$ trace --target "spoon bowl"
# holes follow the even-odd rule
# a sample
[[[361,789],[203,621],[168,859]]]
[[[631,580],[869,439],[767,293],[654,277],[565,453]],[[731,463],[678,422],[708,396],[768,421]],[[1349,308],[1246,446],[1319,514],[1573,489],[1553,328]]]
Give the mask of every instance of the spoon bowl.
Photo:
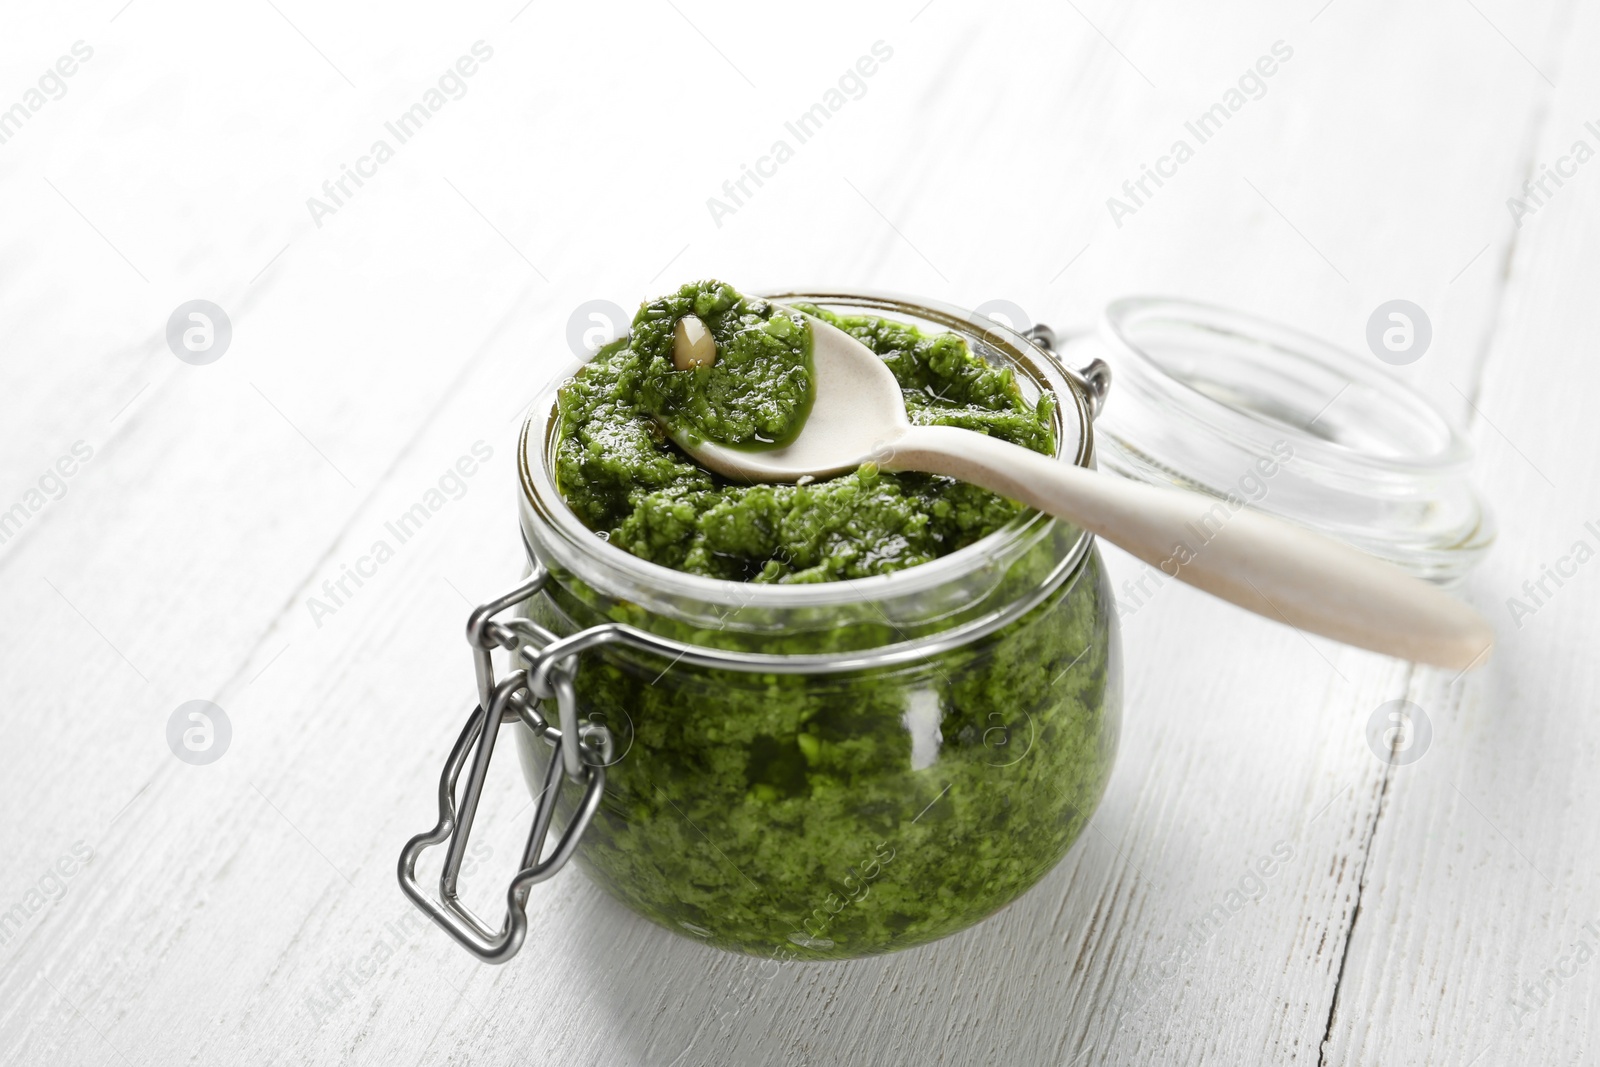
[[[744,482],[795,482],[832,476],[853,470],[866,461],[882,457],[887,446],[911,430],[900,385],[884,361],[853,337],[829,323],[810,315],[806,316],[812,335],[812,366],[815,391],[812,407],[799,434],[778,448],[735,447],[693,438],[679,431],[672,439],[701,465],[732,480]]]

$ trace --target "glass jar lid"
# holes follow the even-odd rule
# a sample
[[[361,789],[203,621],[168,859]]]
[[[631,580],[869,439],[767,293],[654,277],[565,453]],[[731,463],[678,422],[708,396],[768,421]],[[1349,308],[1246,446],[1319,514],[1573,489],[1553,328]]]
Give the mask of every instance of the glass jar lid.
[[[1272,514],[1331,535],[1437,584],[1458,583],[1488,550],[1495,533],[1490,513],[1471,483],[1471,446],[1446,417],[1421,396],[1368,359],[1303,332],[1244,313],[1182,299],[1136,296],[1108,304],[1096,330],[1054,344],[1068,365],[1091,366],[1097,358],[1109,363],[1114,382],[1095,423],[1099,461],[1106,469],[1143,482],[1181,486]],[[1035,327],[1035,340],[1051,344],[1047,329]]]

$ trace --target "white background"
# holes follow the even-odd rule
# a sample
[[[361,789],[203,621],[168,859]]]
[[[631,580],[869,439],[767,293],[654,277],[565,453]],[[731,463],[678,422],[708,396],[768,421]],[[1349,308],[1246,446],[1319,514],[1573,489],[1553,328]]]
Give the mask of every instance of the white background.
[[[701,0],[605,5],[505,2],[380,6],[111,0],[12,9],[0,29],[0,109],[17,102],[80,39],[94,55],[0,150],[0,510],[19,502],[79,440],[94,453],[0,550],[2,911],[52,895],[0,949],[0,1061],[46,1063],[1468,1064],[1589,1062],[1600,962],[1574,960],[1600,910],[1596,679],[1600,564],[1588,563],[1519,628],[1504,603],[1598,521],[1595,333],[1600,162],[1591,162],[1517,227],[1505,202],[1600,120],[1600,8],[1537,0],[1042,4],[945,0],[771,8]],[[512,442],[526,402],[569,359],[568,316],[591,298],[623,304],[710,273],[748,289],[805,284],[893,289],[971,306],[1000,297],[1057,326],[1084,325],[1114,295],[1165,291],[1260,311],[1361,350],[1368,313],[1394,297],[1425,307],[1435,336],[1424,359],[1392,371],[1469,427],[1503,536],[1465,590],[1501,631],[1493,665],[1462,679],[1303,637],[1173,585],[1125,622],[1127,714],[1120,762],[1105,802],[1073,855],[1018,904],[966,934],[891,958],[765,973],[635,919],[572,871],[536,891],[530,943],[510,966],[490,970],[409,916],[392,871],[401,842],[431,823],[437,770],[472,696],[464,614],[519,573]],[[1105,203],[1281,39],[1294,56],[1143,208],[1116,226]],[[305,604],[480,440],[494,459],[320,627]],[[705,205],[881,39],[894,55],[796,156],[719,227]],[[494,57],[337,212],[315,223],[306,205],[480,39]],[[495,780],[468,897],[495,898],[522,836],[526,796],[508,759]],[[1435,736],[1421,761],[1389,768],[1363,737],[1372,710],[1402,696],[1426,708]],[[220,361],[191,367],[166,348],[168,314],[196,297],[222,305],[235,333]],[[234,735],[217,763],[190,767],[167,748],[168,716],[192,698],[222,705]],[[1174,962],[1188,929],[1281,841],[1294,858],[1199,951]],[[65,880],[49,874],[79,841],[94,857]],[[1119,581],[1139,566],[1111,551]]]

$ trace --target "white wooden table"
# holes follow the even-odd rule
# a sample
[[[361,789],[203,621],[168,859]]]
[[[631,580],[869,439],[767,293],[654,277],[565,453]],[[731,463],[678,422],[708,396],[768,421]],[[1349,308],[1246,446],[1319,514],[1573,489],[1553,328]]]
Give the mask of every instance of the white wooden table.
[[[1307,1],[1230,3],[826,3],[767,17],[719,0],[584,5],[515,0],[360,9],[287,0],[104,0],[9,11],[0,38],[0,108],[21,104],[0,146],[0,510],[14,509],[0,554],[4,769],[0,776],[0,1063],[1477,1064],[1590,1062],[1600,992],[1599,566],[1573,546],[1600,547],[1595,404],[1600,162],[1562,158],[1600,145],[1600,9],[1567,0]],[[1367,315],[1385,299],[1415,300],[1436,331],[1425,358],[1394,371],[1469,427],[1503,536],[1466,591],[1496,623],[1502,643],[1490,668],[1460,679],[1302,637],[1173,585],[1125,620],[1127,712],[1119,765],[1103,805],[1073,855],[1020,902],[968,933],[887,959],[768,971],[658,931],[570,871],[535,894],[530,945],[506,968],[482,967],[414,915],[393,881],[400,843],[432,821],[435,776],[471,695],[464,612],[516,578],[513,437],[527,400],[567,358],[568,317],[591,298],[621,304],[709,273],[751,288],[813,283],[905,290],[970,306],[1001,297],[1058,326],[1088,323],[1107,298],[1134,291],[1178,293],[1267,313],[1362,350]],[[1106,206],[1280,40],[1293,55],[1131,215]],[[329,614],[307,607],[480,441],[493,456]],[[468,898],[490,901],[514,859],[527,797],[508,760],[493,782]],[[1399,697],[1425,708],[1434,734],[1423,759],[1389,767],[1364,739],[1373,709]],[[193,298],[222,306],[234,331],[220,360],[190,366],[167,348],[167,317]],[[175,759],[165,731],[176,708],[198,698],[225,709],[232,740],[209,766]],[[890,52],[803,145],[787,129],[881,41]],[[1226,907],[1250,864],[1277,848],[1291,857],[1236,911]],[[1547,166],[1571,174],[1518,221],[1506,203]],[[1570,574],[1515,622],[1506,602],[1550,565]],[[759,164],[769,175],[734,203],[722,189]],[[402,142],[387,128],[422,103]],[[1111,551],[1119,582],[1139,566]]]

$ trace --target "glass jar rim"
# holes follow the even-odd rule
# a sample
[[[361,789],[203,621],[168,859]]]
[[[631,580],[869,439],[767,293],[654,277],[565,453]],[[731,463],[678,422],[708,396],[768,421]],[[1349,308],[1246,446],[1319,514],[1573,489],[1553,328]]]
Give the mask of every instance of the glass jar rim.
[[[531,543],[553,556],[554,570],[570,572],[602,594],[636,602],[669,615],[676,614],[671,605],[687,601],[724,610],[763,609],[777,611],[893,601],[926,593],[1018,557],[1045,539],[1062,521],[1031,510],[1023,512],[998,530],[942,558],[901,570],[865,578],[813,583],[747,583],[684,573],[640,558],[610,544],[582,523],[561,498],[553,473],[554,446],[559,428],[556,395],[571,373],[555,378],[536,398],[522,430],[518,451],[522,522]],[[1055,393],[1057,458],[1086,468],[1095,465],[1091,402],[1083,387],[1052,354],[1003,324],[951,305],[889,293],[785,290],[759,294],[774,301],[811,303],[833,310],[869,314],[952,330],[1000,354],[1035,389]],[[1092,536],[1079,529],[1059,575],[1069,574],[1086,551]],[[555,537],[530,536],[535,529]]]
[[[1102,351],[1117,373],[1118,395],[1099,427],[1105,466],[1124,476],[1157,484],[1177,484],[1221,497],[1233,491],[1241,472],[1281,443],[1292,453],[1292,475],[1278,477],[1271,491],[1252,505],[1336,537],[1442,585],[1460,581],[1494,541],[1494,519],[1471,482],[1472,446],[1466,437],[1432,403],[1378,363],[1301,330],[1248,313],[1183,298],[1139,294],[1114,300],[1104,308],[1099,331],[1070,342]]]
[[[1117,298],[1106,305],[1102,317],[1108,337],[1115,340],[1117,354],[1142,373],[1118,379],[1131,388],[1145,384],[1188,409],[1202,409],[1225,430],[1236,428],[1241,419],[1260,423],[1263,416],[1249,408],[1217,399],[1155,358],[1136,334],[1139,327],[1153,320],[1163,319],[1231,336],[1239,344],[1271,347],[1288,359],[1327,368],[1352,382],[1384,391],[1413,417],[1426,421],[1437,446],[1431,451],[1381,452],[1354,448],[1346,443],[1304,433],[1294,444],[1309,449],[1319,462],[1337,463],[1350,456],[1398,471],[1426,473],[1465,467],[1472,459],[1471,443],[1424,397],[1402,381],[1351,357],[1347,350],[1299,329],[1244,312],[1200,301],[1166,296],[1139,295]]]

